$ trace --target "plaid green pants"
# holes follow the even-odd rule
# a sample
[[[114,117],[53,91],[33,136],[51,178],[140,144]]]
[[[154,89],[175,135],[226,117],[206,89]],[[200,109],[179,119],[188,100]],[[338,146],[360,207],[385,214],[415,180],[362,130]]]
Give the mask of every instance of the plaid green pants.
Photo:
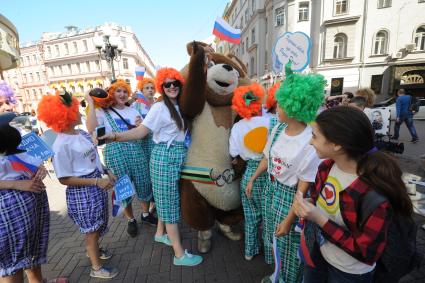
[[[174,142],[168,149],[166,143],[160,143],[155,145],[152,151],[150,162],[150,170],[153,192],[158,215],[158,218],[164,222],[170,224],[177,223],[181,218],[179,182],[181,171],[187,154],[187,150],[183,142]]]
[[[270,183],[270,180],[267,176],[261,193],[262,202],[261,203],[263,219],[263,229],[262,234],[264,246],[264,252],[265,262],[268,264],[274,264],[273,249],[273,242],[274,228],[272,219],[270,219],[271,213],[273,193],[273,188]]]
[[[240,185],[240,189],[242,204],[244,212],[245,220],[244,228],[245,236],[245,256],[253,256],[258,254],[260,250],[260,244],[258,236],[258,229],[262,220],[262,199],[261,191],[265,185],[266,179],[266,174],[263,174],[257,178],[253,185],[251,198],[246,197],[245,189],[251,177],[255,172],[257,168],[260,161],[252,160],[247,161],[247,166],[242,178]]]
[[[292,283],[301,282],[302,278],[302,266],[298,256],[298,251],[300,243],[300,233],[294,231],[296,221],[294,222],[288,235],[279,237],[277,239],[277,243],[282,263],[282,267],[280,273],[280,278],[284,280],[287,283]],[[272,192],[271,207],[267,216],[268,221],[272,221],[273,230],[275,230],[279,223],[286,218],[292,205],[297,190],[297,186],[291,187],[284,185],[277,181],[269,181],[270,187]]]

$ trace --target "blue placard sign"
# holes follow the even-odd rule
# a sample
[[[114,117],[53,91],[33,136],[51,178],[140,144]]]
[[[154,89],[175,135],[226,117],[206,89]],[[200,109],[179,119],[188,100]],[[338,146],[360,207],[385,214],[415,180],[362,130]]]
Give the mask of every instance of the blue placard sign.
[[[296,72],[300,72],[305,69],[308,65],[310,61],[311,45],[311,41],[308,35],[302,32],[287,32],[277,39],[274,47],[272,51],[273,69],[276,73],[282,72],[283,68],[290,59],[292,62],[291,69]]]
[[[116,201],[121,201],[126,199],[134,195],[135,193],[133,185],[128,175],[125,175],[120,178],[119,178],[115,184],[115,191]]]
[[[40,159],[44,161],[53,156],[54,154],[50,147],[37,135],[35,133],[31,132],[23,136],[22,139],[21,143],[18,148],[24,150],[30,155],[36,158]]]

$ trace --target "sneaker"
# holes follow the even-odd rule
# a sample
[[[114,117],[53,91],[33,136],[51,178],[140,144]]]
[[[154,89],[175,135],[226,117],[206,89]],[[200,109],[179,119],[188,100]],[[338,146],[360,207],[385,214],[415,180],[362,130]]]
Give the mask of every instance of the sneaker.
[[[162,243],[168,246],[172,246],[172,243],[167,234],[165,234],[161,236],[155,236],[154,239],[155,242]]]
[[[185,249],[184,254],[182,257],[178,258],[174,256],[173,263],[174,265],[179,266],[195,266],[199,264],[203,261],[203,258],[202,257],[197,255],[193,255],[187,252]]]
[[[419,142],[419,139],[417,138],[415,138],[410,141],[410,142],[414,144],[415,143]]]
[[[109,259],[114,255],[111,252],[106,249],[102,248],[100,248],[99,251],[100,255],[99,258],[103,260],[105,260]],[[86,257],[89,257],[88,253],[86,253]]]
[[[102,267],[98,270],[95,270],[91,269],[90,276],[92,277],[106,279],[111,279],[117,276],[119,272],[117,268],[114,268]]]
[[[138,231],[137,222],[134,218],[132,221],[130,219],[128,222],[127,232],[129,236],[134,238],[135,236],[136,238]]]
[[[251,261],[253,258],[253,256],[251,256],[245,255],[245,259],[248,261]]]
[[[158,220],[157,218],[150,213],[147,215],[149,216],[143,217],[143,212],[141,215],[141,221],[147,223],[152,226],[157,226]]]

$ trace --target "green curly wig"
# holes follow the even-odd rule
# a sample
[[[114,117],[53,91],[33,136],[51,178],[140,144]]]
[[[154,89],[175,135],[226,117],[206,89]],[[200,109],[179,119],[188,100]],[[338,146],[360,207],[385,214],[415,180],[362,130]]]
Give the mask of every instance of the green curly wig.
[[[285,68],[286,78],[281,86],[276,93],[276,98],[280,108],[285,112],[287,116],[301,122],[308,123],[314,121],[319,108],[322,104],[324,99],[324,88],[326,85],[326,81],[322,75],[318,74],[311,74],[303,75],[294,73],[291,69],[291,61],[286,64]]]

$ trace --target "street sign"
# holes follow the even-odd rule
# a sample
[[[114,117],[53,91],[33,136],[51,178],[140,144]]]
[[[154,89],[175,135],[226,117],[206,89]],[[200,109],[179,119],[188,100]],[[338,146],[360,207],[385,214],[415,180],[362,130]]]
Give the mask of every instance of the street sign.
[[[311,43],[309,36],[302,32],[297,32],[293,33],[287,32],[277,39],[272,51],[273,69],[275,73],[279,73],[283,71],[283,68],[290,59],[292,63],[291,69],[296,72],[300,72],[305,69],[308,65],[310,61]]]

